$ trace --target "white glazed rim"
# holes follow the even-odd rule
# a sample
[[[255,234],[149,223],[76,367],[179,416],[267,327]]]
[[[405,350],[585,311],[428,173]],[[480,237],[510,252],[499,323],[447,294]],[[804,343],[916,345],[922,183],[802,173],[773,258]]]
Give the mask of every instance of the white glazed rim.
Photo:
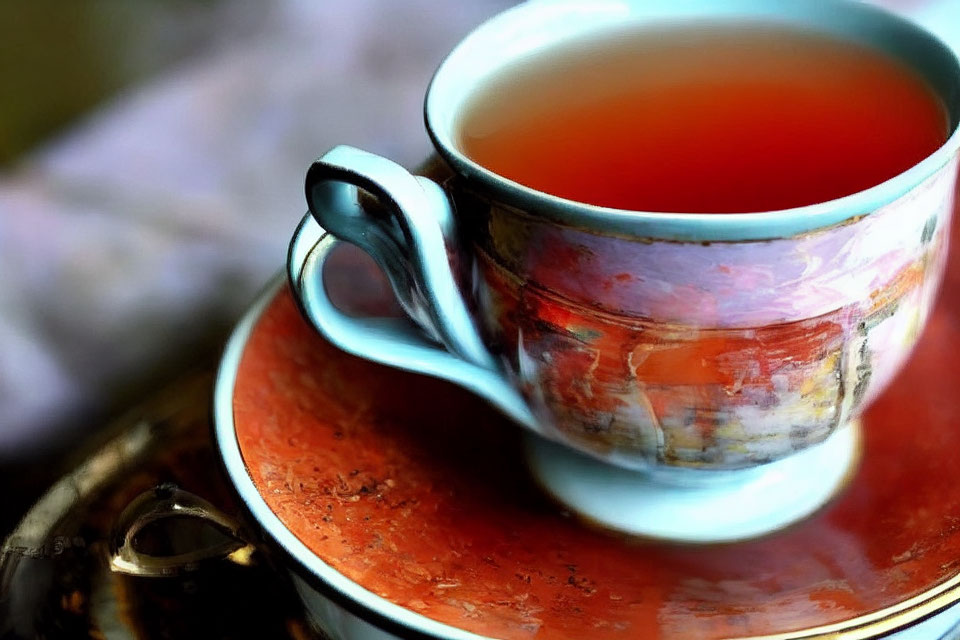
[[[441,64],[429,85],[424,110],[426,128],[438,152],[458,174],[476,183],[501,202],[567,226],[626,236],[685,242],[728,242],[765,240],[788,237],[827,228],[871,213],[903,196],[950,162],[960,149],[960,61],[956,51],[923,28],[883,8],[850,0],[786,0],[774,4],[766,0],[732,0],[707,6],[695,0],[531,0],[489,19],[460,43]],[[705,10],[710,20],[736,19],[799,26],[856,39],[908,40],[919,49],[913,53],[935,61],[948,76],[952,95],[941,95],[950,111],[952,134],[941,148],[913,167],[883,183],[860,192],[823,203],[777,211],[718,215],[632,211],[589,205],[544,193],[505,178],[474,162],[458,150],[454,132],[457,112],[469,95],[470,80],[491,73],[543,47],[597,29],[622,25],[628,18],[640,22],[658,22],[702,18]],[[500,62],[489,62],[489,50],[502,51]],[[926,77],[939,73],[914,66]],[[540,26],[552,20],[556,33]]]

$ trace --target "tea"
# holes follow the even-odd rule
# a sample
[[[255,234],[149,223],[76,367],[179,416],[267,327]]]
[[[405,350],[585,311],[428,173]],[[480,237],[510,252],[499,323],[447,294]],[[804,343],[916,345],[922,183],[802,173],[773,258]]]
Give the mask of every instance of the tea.
[[[459,145],[464,154],[497,174],[534,189],[576,201],[621,209],[661,212],[714,213],[764,212],[813,204],[856,193],[900,174],[938,149],[950,134],[946,107],[916,72],[879,50],[816,33],[763,25],[704,25],[690,27],[674,26],[621,29],[555,47],[489,77],[460,114]]]

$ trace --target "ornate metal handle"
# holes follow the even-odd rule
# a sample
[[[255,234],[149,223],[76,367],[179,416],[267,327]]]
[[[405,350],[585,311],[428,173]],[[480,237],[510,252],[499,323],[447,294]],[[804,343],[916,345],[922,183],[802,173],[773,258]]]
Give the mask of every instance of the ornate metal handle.
[[[245,538],[238,523],[203,499],[168,483],[140,495],[127,506],[119,517],[111,546],[110,566],[113,571],[133,576],[160,577],[172,576],[195,570],[202,564],[210,561],[227,560],[246,565],[255,548]],[[185,550],[175,549],[174,540],[162,540],[169,549],[162,552],[144,550],[141,538],[148,527],[160,523],[170,525],[159,536],[164,539],[179,526],[184,527],[182,520],[191,520],[213,531],[214,536],[194,536],[200,538],[211,538],[190,541]]]

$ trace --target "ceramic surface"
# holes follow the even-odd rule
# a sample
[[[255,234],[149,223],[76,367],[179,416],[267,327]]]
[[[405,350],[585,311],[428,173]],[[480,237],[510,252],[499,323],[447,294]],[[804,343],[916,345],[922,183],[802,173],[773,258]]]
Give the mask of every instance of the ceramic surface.
[[[775,4],[746,0],[717,3],[559,0],[515,7],[480,27],[457,47],[437,72],[426,98],[427,128],[449,171],[439,183],[412,175],[387,160],[349,147],[337,147],[313,164],[307,175],[306,195],[312,215],[331,235],[362,247],[384,268],[404,309],[423,332],[342,316],[327,299],[321,276],[326,256],[336,243],[305,223],[295,237],[288,271],[305,314],[327,338],[347,351],[373,360],[451,380],[482,395],[510,417],[538,433],[601,460],[671,482],[700,470],[713,472],[755,468],[822,443],[860,413],[894,376],[922,329],[941,278],[957,174],[960,139],[960,65],[950,50],[920,29],[875,7],[842,1],[798,0]],[[907,172],[868,191],[828,203],[781,212],[712,216],[616,211],[563,200],[502,179],[464,157],[456,148],[456,114],[483,76],[553,43],[614,24],[704,19],[767,20],[821,30],[878,46],[914,66],[949,104],[953,136],[939,151]]]
[[[642,469],[660,465],[720,469],[746,468],[777,460],[826,440],[886,386],[912,347],[927,318],[942,276],[958,163],[953,161],[909,194],[863,218],[812,233],[760,242],[685,243],[609,235],[563,226],[494,204],[459,208],[474,244],[479,274],[477,285],[485,333],[541,421],[559,430],[560,439],[627,467]]]
[[[485,405],[443,383],[378,366],[347,355],[317,336],[301,318],[288,291],[282,290],[242,325],[221,370],[216,399],[217,439],[233,483],[271,540],[286,551],[299,576],[302,597],[339,612],[335,629],[341,638],[405,636],[420,633],[429,637],[582,638],[879,637],[947,608],[960,597],[960,491],[954,477],[960,462],[960,404],[954,401],[960,370],[955,361],[942,355],[960,349],[960,261],[954,258],[941,304],[905,371],[863,417],[865,460],[859,473],[835,502],[805,522],[761,540],[709,547],[646,543],[592,530],[559,511],[533,487],[524,469],[519,433]],[[351,288],[361,289],[360,269],[352,268]]]

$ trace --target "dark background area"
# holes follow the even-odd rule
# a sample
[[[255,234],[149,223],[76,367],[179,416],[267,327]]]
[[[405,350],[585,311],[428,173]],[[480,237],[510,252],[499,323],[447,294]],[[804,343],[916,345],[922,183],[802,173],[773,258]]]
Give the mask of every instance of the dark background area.
[[[88,0],[66,3],[53,0],[39,0],[30,2],[0,2],[0,76],[5,91],[0,106],[0,164],[7,167],[35,145],[69,126],[81,116],[126,87],[155,75],[172,65],[207,53],[218,46],[215,26],[219,18],[226,18],[222,0],[168,0],[161,2],[113,2],[109,0]],[[246,8],[229,15],[249,23],[232,27],[250,30],[262,11],[255,2],[241,2]]]

